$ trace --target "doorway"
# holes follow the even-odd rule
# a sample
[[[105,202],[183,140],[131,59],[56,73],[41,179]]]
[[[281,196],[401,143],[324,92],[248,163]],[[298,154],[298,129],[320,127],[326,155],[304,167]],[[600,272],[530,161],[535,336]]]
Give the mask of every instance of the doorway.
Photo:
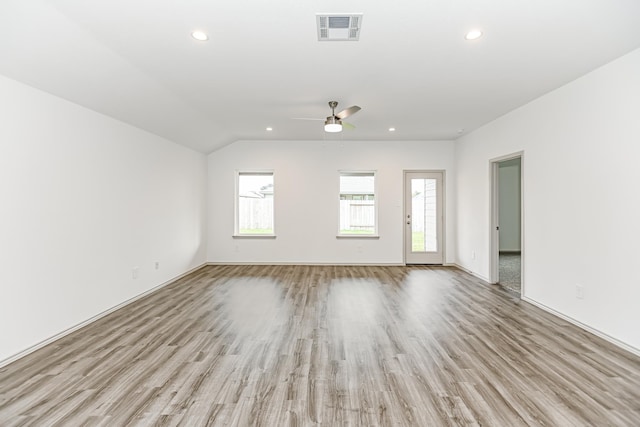
[[[523,204],[522,185],[522,153],[492,161],[492,279],[492,283],[497,283],[506,289],[521,295],[523,294],[523,266],[522,257],[523,239],[522,208]]]
[[[444,208],[443,199],[444,171],[404,171],[404,224],[405,228],[404,249],[405,264],[444,264],[444,245],[443,216]]]

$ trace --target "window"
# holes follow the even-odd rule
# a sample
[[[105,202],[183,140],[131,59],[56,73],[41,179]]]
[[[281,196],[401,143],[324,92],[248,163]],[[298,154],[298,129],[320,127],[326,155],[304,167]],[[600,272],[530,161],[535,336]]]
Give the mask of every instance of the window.
[[[236,199],[236,235],[248,235],[252,236],[263,235],[274,235],[274,176],[273,172],[237,172]]]
[[[340,218],[339,235],[377,235],[377,228],[375,194],[375,172],[340,172]]]

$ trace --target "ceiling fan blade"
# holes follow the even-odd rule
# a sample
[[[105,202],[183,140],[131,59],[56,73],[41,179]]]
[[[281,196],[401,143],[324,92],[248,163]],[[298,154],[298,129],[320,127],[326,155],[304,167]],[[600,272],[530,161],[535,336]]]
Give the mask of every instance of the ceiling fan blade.
[[[352,124],[347,122],[342,121],[342,123],[343,129],[348,130],[353,130],[357,127]]]
[[[357,112],[361,110],[362,109],[358,106],[355,106],[355,105],[343,110],[335,115],[336,118],[342,119],[346,118]]]

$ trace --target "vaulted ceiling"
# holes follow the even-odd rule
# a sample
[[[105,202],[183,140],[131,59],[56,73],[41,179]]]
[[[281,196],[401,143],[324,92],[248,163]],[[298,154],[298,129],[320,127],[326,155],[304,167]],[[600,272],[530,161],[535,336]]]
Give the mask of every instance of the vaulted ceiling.
[[[454,139],[640,46],[640,0],[406,0],[395,2],[370,1],[250,0],[225,1],[203,0],[3,0],[0,4],[0,74],[25,83],[202,152],[210,152],[236,140],[260,139],[296,140],[341,139],[350,140],[403,140]],[[363,13],[359,41],[318,41],[316,19],[318,13]],[[339,101],[338,109],[356,104],[363,110],[348,119],[356,128],[334,135],[325,134],[322,122],[295,118],[323,118],[330,115],[328,100]],[[478,28],[484,35],[475,41],[464,40],[466,32]],[[190,35],[195,29],[208,33],[209,41],[199,42]]]

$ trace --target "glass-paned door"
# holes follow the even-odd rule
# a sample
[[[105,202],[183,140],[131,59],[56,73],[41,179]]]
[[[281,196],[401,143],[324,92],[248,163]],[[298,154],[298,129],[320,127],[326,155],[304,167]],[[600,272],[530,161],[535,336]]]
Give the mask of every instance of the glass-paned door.
[[[405,264],[443,264],[443,231],[442,224],[443,214],[442,191],[443,172],[405,172]]]

